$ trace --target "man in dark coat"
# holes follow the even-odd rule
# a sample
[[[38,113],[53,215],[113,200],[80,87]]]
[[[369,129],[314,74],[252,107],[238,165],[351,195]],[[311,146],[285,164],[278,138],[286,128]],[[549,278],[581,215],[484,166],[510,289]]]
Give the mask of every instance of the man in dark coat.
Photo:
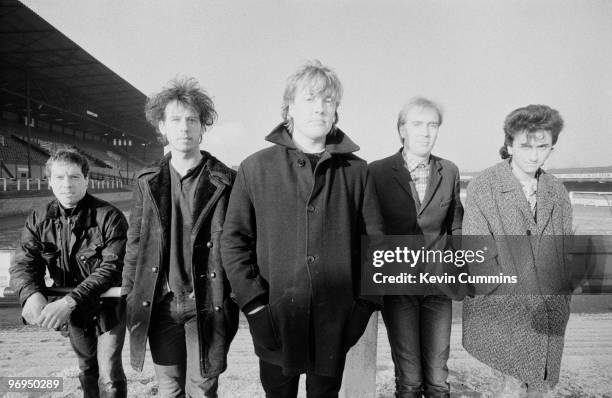
[[[112,205],[87,193],[89,167],[86,158],[75,150],[60,150],[50,157],[46,166],[49,182],[56,199],[31,213],[26,222],[10,273],[12,286],[17,290],[23,309],[22,316],[27,323],[55,329],[65,326],[69,334],[70,342],[78,361],[80,373],[79,377],[84,397],[127,397],[127,384],[121,357],[125,334],[124,304],[117,299],[106,299],[100,302],[100,295],[112,287],[120,284],[126,238],[127,223],[122,213]],[[49,301],[46,296],[45,273],[46,269],[53,281],[53,286],[73,289],[62,299]]]
[[[238,308],[229,297],[230,289],[221,262],[219,241],[231,187],[235,173],[207,152],[200,151],[199,147],[205,128],[212,125],[216,117],[212,101],[194,79],[173,80],[163,91],[149,99],[146,106],[147,119],[158,129],[169,146],[171,152],[156,163],[138,173],[131,216],[123,277],[122,294],[127,296],[127,322],[130,333],[131,361],[135,370],[142,370],[147,338],[149,343],[161,394],[166,397],[200,396],[217,397],[218,375],[226,369],[226,353],[237,330]]]
[[[372,304],[359,298],[358,286],[360,271],[360,238],[362,234],[382,234],[382,224],[375,192],[364,161],[353,154],[359,148],[334,124],[337,120],[336,110],[342,96],[342,87],[335,73],[317,61],[305,65],[289,78],[284,96],[283,115],[285,122],[276,127],[266,138],[273,146],[253,154],[241,163],[231,197],[222,238],[223,263],[240,307],[246,313],[256,352],[260,359],[261,382],[268,397],[296,397],[300,373],[306,373],[308,396],[336,397],[341,385],[346,352],[361,337],[372,311]]]
[[[436,237],[443,235],[457,235],[461,233],[463,210],[460,198],[459,171],[454,163],[431,154],[442,122],[442,110],[436,103],[425,98],[417,97],[407,102],[399,113],[397,126],[403,148],[394,155],[370,164],[371,175],[375,183],[387,233],[393,235],[410,235]],[[388,295],[384,297],[383,317],[386,325],[396,373],[396,396],[403,398],[422,397],[446,397],[450,396],[447,362],[449,356],[452,313],[452,300],[447,295],[458,299],[462,297],[445,285],[434,286],[426,295],[419,291],[411,295]],[[419,242],[416,236],[412,242]]]

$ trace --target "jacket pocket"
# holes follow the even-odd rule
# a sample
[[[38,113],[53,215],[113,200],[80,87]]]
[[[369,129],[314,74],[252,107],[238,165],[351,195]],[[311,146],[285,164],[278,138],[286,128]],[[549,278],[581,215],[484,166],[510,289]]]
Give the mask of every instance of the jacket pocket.
[[[97,246],[93,247],[88,247],[81,250],[77,253],[76,258],[81,268],[81,269],[85,271],[87,275],[97,269],[102,262],[101,247]]]
[[[277,350],[281,347],[273,321],[269,305],[266,305],[263,309],[253,314],[246,316],[249,324],[250,332],[253,338],[254,344],[269,350]]]
[[[441,208],[448,207],[450,204],[452,200],[453,199],[447,199],[449,200],[445,200],[440,202],[440,206]]]

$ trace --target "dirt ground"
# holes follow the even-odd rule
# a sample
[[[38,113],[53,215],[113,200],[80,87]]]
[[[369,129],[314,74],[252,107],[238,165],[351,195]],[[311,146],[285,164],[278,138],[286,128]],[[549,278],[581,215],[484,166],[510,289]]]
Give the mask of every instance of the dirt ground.
[[[586,398],[591,397],[612,397],[612,296],[578,296],[573,299],[571,316],[566,335],[560,382],[556,390],[556,397]],[[20,308],[0,308],[0,376],[54,376],[63,378],[64,388],[63,393],[47,394],[0,393],[0,397],[81,397],[75,357],[67,340],[58,333],[29,326],[25,327],[18,323]],[[245,322],[242,318],[240,329],[230,349],[228,370],[220,377],[219,396],[223,398],[263,398],[264,394],[258,382],[258,363]],[[472,358],[461,346],[461,325],[460,320],[461,304],[454,305],[454,317],[451,341],[451,350],[449,363],[450,373],[449,380],[454,397],[485,397],[495,381],[489,368]],[[612,211],[608,208],[574,206],[574,226],[578,234],[612,234]],[[378,398],[392,398],[394,390],[393,365],[384,325],[379,321],[376,387]],[[146,359],[143,373],[138,373],[129,368],[128,340],[123,353],[130,397],[157,397],[157,386],[150,357]],[[13,245],[22,226],[23,219],[3,219],[3,230],[0,234],[0,247]],[[300,397],[305,396],[302,382]]]
[[[57,332],[16,325],[14,320],[18,313],[17,308],[1,308],[0,313],[0,376],[58,376],[64,379],[64,392],[54,394],[4,394],[8,397],[81,397],[75,358],[68,341]],[[612,397],[612,378],[609,373],[612,368],[612,312],[594,314],[572,314],[568,326],[560,382],[557,387],[556,397]],[[258,365],[248,330],[243,318],[239,332],[230,349],[228,370],[221,376],[219,393],[220,397],[253,398],[263,398],[264,394],[258,382]],[[470,356],[461,346],[461,329],[460,318],[455,317],[453,324],[449,365],[450,371],[449,381],[455,397],[486,397],[486,392],[495,384],[490,369]],[[394,390],[393,366],[384,325],[379,321],[376,387],[378,398],[392,398]],[[145,362],[145,367],[142,373],[135,372],[127,366],[129,358],[128,341],[123,352],[130,397],[157,397],[157,386],[150,357]],[[299,396],[305,396],[303,386]]]

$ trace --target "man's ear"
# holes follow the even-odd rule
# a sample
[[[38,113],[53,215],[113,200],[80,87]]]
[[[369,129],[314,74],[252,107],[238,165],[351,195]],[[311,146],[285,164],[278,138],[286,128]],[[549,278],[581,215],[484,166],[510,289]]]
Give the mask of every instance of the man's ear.
[[[160,120],[158,123],[158,129],[160,133],[164,136],[166,136],[165,129],[165,124],[163,120]]]

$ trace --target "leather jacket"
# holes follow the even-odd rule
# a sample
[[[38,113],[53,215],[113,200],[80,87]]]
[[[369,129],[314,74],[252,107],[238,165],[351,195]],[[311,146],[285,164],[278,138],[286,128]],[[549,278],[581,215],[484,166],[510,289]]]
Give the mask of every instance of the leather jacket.
[[[71,315],[71,322],[83,327],[97,325],[98,332],[103,332],[112,328],[118,321],[118,317],[122,315],[122,306],[115,300],[100,300],[100,294],[114,286],[120,286],[127,231],[127,222],[121,211],[110,204],[87,193],[74,209],[71,216],[67,216],[56,199],[46,205],[32,211],[26,221],[13,263],[9,270],[11,279],[10,284],[17,292],[22,306],[32,294],[39,292],[46,296],[45,271],[51,277],[53,287],[74,287],[68,294],[77,304]]]

